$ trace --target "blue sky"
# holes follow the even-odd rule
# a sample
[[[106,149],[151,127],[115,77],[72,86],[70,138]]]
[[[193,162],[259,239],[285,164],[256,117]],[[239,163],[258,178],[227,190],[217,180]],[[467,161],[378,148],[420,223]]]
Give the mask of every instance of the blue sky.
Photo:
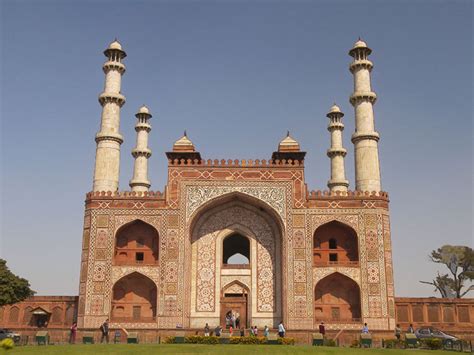
[[[325,189],[329,175],[327,111],[335,100],[345,113],[344,143],[349,152],[346,161],[347,177],[354,188],[353,149],[349,138],[354,129],[354,114],[348,98],[353,89],[347,52],[359,35],[373,48],[373,88],[379,98],[375,107],[376,127],[381,136],[380,153],[383,189],[390,193],[393,252],[397,296],[432,296],[432,288],[417,281],[430,279],[438,269],[427,260],[429,251],[446,243],[473,246],[472,205],[473,190],[472,103],[472,5],[470,1],[189,1],[1,1],[1,169],[2,189],[0,253],[13,271],[27,278],[39,294],[77,294],[85,192],[91,190],[95,148],[94,136],[99,126],[101,108],[96,99],[103,88],[102,51],[117,36],[128,54],[122,90],[128,101],[122,110],[121,130],[126,139],[122,146],[121,189],[127,189],[134,165],[130,152],[135,142],[134,114],[143,102],[152,110],[150,175],[153,190],[164,190],[167,162],[164,154],[185,128],[204,158],[244,159],[269,158],[288,129],[307,153],[306,181],[310,189]]]

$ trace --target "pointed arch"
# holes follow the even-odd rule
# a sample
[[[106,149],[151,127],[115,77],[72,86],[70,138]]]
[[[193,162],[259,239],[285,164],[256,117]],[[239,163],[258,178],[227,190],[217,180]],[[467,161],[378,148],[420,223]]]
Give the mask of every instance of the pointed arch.
[[[338,272],[334,272],[320,280],[315,286],[314,295],[315,321],[344,322],[356,322],[360,321],[361,315],[361,297],[359,285],[352,279]]]
[[[151,279],[139,272],[133,272],[119,279],[114,285],[112,291],[112,312],[111,317],[113,321],[122,322],[153,322],[156,316],[157,300],[157,289],[156,285]]]
[[[115,234],[115,242],[114,261],[115,265],[150,265],[158,263],[159,257],[159,234],[155,227],[148,223],[140,219],[136,219],[120,227]]]
[[[318,266],[333,265],[356,266],[358,265],[359,258],[358,245],[358,239],[356,231],[350,226],[337,220],[333,220],[319,226],[315,231],[313,237],[313,264]]]
[[[225,294],[233,293],[234,294],[250,294],[250,290],[248,286],[240,281],[239,280],[235,280],[228,283],[224,286],[222,288],[221,292],[221,296],[225,296]],[[240,292],[234,292],[238,290],[242,291]]]

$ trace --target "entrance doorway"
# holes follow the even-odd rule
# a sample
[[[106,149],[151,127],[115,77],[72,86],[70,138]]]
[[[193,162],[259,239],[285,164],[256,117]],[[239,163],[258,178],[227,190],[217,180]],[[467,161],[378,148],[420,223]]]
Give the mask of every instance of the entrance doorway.
[[[248,329],[248,301],[246,293],[235,294],[231,294],[225,293],[221,299],[220,305],[221,309],[220,324],[224,329],[228,329],[232,325],[233,327],[232,314],[235,318],[236,328],[238,329],[243,327]]]

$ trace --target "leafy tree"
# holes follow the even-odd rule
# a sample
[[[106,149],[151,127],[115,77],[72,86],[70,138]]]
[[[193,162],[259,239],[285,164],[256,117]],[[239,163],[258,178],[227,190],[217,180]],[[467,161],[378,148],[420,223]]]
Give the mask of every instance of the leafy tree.
[[[6,265],[6,261],[0,258],[0,306],[17,303],[35,294],[35,291],[31,290],[29,282],[25,279],[15,275],[9,269]]]
[[[444,245],[442,247],[432,251],[429,257],[433,262],[445,265],[451,274],[451,277],[448,273],[441,275],[438,271],[438,274],[432,282],[420,281],[422,283],[429,284],[435,286],[435,291],[440,292],[441,296],[445,298],[460,298],[464,296],[470,291],[474,290],[474,285],[471,285],[464,290],[463,289],[466,285],[466,283],[472,281],[474,278],[474,251],[472,248],[465,246],[458,246]]]

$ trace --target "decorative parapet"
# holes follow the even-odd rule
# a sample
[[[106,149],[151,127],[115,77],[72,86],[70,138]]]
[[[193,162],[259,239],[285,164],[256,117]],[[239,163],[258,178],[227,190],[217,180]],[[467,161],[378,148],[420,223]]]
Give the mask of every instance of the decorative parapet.
[[[374,191],[371,192],[367,191],[323,191],[317,190],[319,191],[312,191],[307,194],[307,202],[305,207],[310,208],[383,208],[388,209],[389,197],[387,192],[382,191],[378,192]]]
[[[308,195],[308,199],[322,199],[338,197],[341,198],[347,198],[351,199],[356,198],[380,198],[388,200],[388,193],[383,191],[375,192],[377,191],[368,192],[370,191],[343,191],[315,190],[317,191],[311,190]]]
[[[133,198],[140,197],[138,198],[161,199],[165,199],[165,193],[158,191],[114,191],[116,192],[108,191],[94,191],[86,193],[86,199],[103,198],[113,198],[111,199],[119,198],[117,199],[124,198]]]
[[[203,160],[194,159],[196,160],[186,159],[175,159],[173,160],[168,160],[170,166],[198,166],[218,168],[219,167],[236,167],[240,168],[245,167],[304,167],[304,161],[294,160],[289,159],[287,160],[271,160],[273,159],[266,160],[264,159],[260,160],[258,159],[254,160],[250,159],[248,160],[242,159],[244,160],[234,159],[236,160],[228,159],[229,160],[221,159],[222,160],[214,159]]]

